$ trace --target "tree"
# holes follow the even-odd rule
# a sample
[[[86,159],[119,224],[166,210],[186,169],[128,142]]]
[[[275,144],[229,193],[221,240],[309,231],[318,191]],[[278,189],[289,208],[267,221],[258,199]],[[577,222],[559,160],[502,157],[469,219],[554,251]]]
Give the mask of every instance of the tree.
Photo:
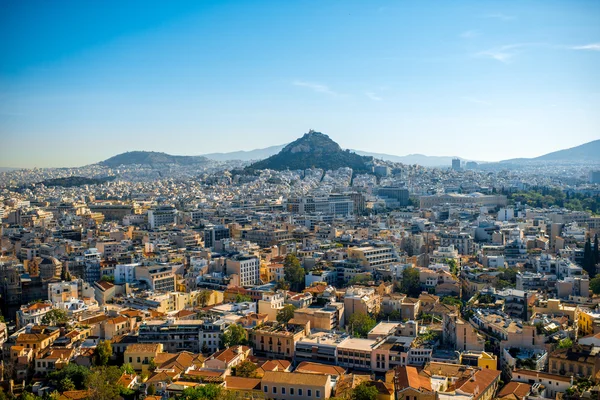
[[[86,380],[86,386],[90,393],[88,399],[91,400],[111,400],[119,397],[122,386],[118,385],[117,382],[122,374],[119,368],[114,366],[109,367],[97,367],[93,369],[92,373],[89,374]]]
[[[284,277],[285,281],[289,282],[291,288],[296,291],[301,291],[304,287],[305,271],[302,267],[298,258],[293,254],[288,254],[284,261]]]
[[[247,302],[251,302],[252,300],[252,299],[249,295],[237,293],[234,300],[235,303]]]
[[[446,305],[452,305],[460,307],[462,306],[462,302],[457,298],[452,296],[447,296],[443,298],[442,298],[441,302]]]
[[[275,291],[280,290],[288,290],[290,289],[290,285],[289,282],[288,282],[283,279],[281,279],[277,281],[274,288]]]
[[[108,363],[112,355],[112,346],[110,340],[105,340],[99,342],[94,352],[94,364],[98,366],[106,366]]]
[[[242,325],[237,324],[233,323],[235,324],[231,324],[223,334],[222,341],[222,347],[226,348],[237,345],[242,345],[247,343],[247,339],[246,332]]]
[[[583,269],[587,271],[590,279],[595,277],[596,273],[596,268],[594,260],[594,255],[592,251],[591,244],[589,236],[586,240],[584,248]]]
[[[210,290],[201,290],[198,296],[198,300],[201,306],[202,307],[206,307],[207,304],[211,297],[212,293]]]
[[[69,363],[65,368],[55,371],[49,373],[48,377],[54,384],[58,385],[60,381],[68,377],[72,381],[75,386],[76,390],[81,390],[85,388],[87,378],[91,372],[88,368],[78,365],[74,363]]]
[[[151,384],[147,387],[146,392],[146,394],[150,396],[154,395],[156,393],[156,389],[154,385],[155,384]]]
[[[379,392],[375,386],[370,384],[367,382],[363,382],[357,386],[352,390],[351,399],[354,400],[376,400]]]
[[[52,309],[44,315],[41,321],[42,325],[48,325],[53,326],[63,324],[68,322],[68,317],[66,311],[61,309]]]
[[[557,347],[560,349],[562,349],[569,348],[573,346],[573,343],[571,339],[567,338],[565,338],[560,341]]]
[[[594,237],[594,252],[593,250],[594,258],[594,262],[596,265],[600,263],[600,251],[598,234],[595,234]]]
[[[216,400],[222,398],[223,390],[221,386],[214,384],[207,384],[205,385],[199,386],[192,388],[188,388],[184,389],[182,393],[178,398],[180,400]]]
[[[135,371],[133,367],[130,363],[126,363],[121,366],[121,370],[122,372],[130,375],[135,373]]]
[[[357,312],[351,315],[348,322],[347,321],[347,326],[351,329],[351,333],[358,337],[367,337],[368,332],[372,330],[376,323],[375,319],[364,313]]]
[[[421,292],[420,281],[420,277],[419,270],[413,267],[409,267],[404,269],[402,277],[402,282],[400,286],[400,291],[406,294],[411,297],[418,297]]]
[[[591,291],[595,294],[600,294],[600,276],[598,277],[596,277],[590,280],[589,287]]]
[[[294,310],[297,308],[290,304],[285,304],[282,309],[277,312],[276,320],[280,323],[285,324],[287,324],[294,316]]]
[[[256,376],[257,365],[252,362],[248,360],[245,360],[236,367],[235,368],[235,376],[251,378]]]
[[[114,283],[115,279],[114,276],[110,275],[104,275],[101,277],[101,281],[104,282]]]
[[[75,385],[72,380],[68,377],[65,377],[59,382],[58,389],[60,392],[71,391],[76,389]]]

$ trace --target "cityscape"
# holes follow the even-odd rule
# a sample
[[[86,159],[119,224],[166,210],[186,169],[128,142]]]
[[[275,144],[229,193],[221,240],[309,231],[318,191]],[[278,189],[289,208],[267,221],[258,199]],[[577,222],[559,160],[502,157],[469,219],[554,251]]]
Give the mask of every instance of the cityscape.
[[[408,110],[384,112],[382,103],[392,100],[391,88],[369,89],[360,101],[347,85],[331,86],[293,78],[294,67],[283,62],[290,55],[270,36],[277,32],[293,47],[309,41],[316,54],[332,51],[330,62],[337,63],[338,48],[356,40],[356,56],[370,49],[350,32],[359,27],[369,36],[393,30],[404,13],[416,17],[437,7],[481,28],[455,33],[457,41],[483,40],[496,30],[519,30],[535,2],[525,1],[500,14],[489,4],[469,1],[452,7],[434,2],[371,5],[372,10],[360,3],[293,5],[256,1],[256,11],[241,2],[169,5],[155,1],[145,11],[136,6],[66,4],[60,1],[55,6],[6,4],[0,32],[15,34],[2,46],[8,56],[0,67],[0,400],[246,400],[489,400],[600,399],[600,130],[598,94],[600,6],[582,1],[552,3],[535,24],[551,39],[555,28],[574,44],[550,45],[536,41],[501,46],[460,61],[493,62],[513,72],[482,71],[478,82],[489,72],[516,91],[525,79],[553,79],[564,73],[571,79],[595,78],[595,83],[567,89],[580,120],[559,132],[570,111],[552,113],[554,105],[538,104],[546,122],[516,113],[531,86],[514,93],[515,111],[479,98],[462,96],[470,106],[499,110],[471,112],[512,131],[503,135],[492,129],[475,136],[455,134],[456,124],[441,115],[434,100],[425,125],[404,121],[407,132],[390,122]],[[298,108],[298,119],[288,116],[286,95],[237,81],[256,73],[252,52],[264,46],[267,53],[257,56],[288,71],[292,88],[321,97]],[[519,66],[534,51],[586,53],[542,74]],[[223,92],[198,108],[193,96],[174,94],[188,83],[191,91],[199,84],[189,66],[223,85]],[[323,35],[298,27],[300,21],[321,20],[307,10],[312,7],[341,25],[335,28],[323,27]],[[232,66],[235,51],[248,75],[231,77],[232,93],[219,72]],[[153,64],[159,50],[186,59],[185,68],[173,67],[168,56]],[[361,101],[381,104],[376,114],[350,111]],[[339,73],[358,82],[367,62]],[[124,105],[114,89],[118,86],[141,103]],[[273,96],[269,112],[251,111],[264,105],[263,90]],[[129,75],[129,62],[144,76],[109,77],[110,73]],[[207,33],[200,21],[232,33]],[[222,118],[230,134],[213,126],[212,118]],[[421,72],[436,80],[425,65],[441,61],[427,57]],[[562,29],[551,22],[562,14],[569,21]],[[425,25],[438,23],[436,11],[422,19]],[[218,64],[218,55],[232,57],[231,64]],[[474,118],[459,123],[484,129]],[[291,123],[282,131],[277,112]],[[202,47],[208,58],[197,59],[194,51]],[[111,13],[117,9],[129,16],[122,21]],[[169,113],[189,111],[188,117],[178,119]],[[255,27],[270,17],[274,26]],[[400,62],[411,63],[414,48]],[[446,24],[430,36],[445,35]],[[255,99],[243,106],[245,96],[257,94]],[[500,86],[486,94],[500,96]],[[102,69],[106,80],[94,81]],[[417,131],[429,125],[431,133]]]

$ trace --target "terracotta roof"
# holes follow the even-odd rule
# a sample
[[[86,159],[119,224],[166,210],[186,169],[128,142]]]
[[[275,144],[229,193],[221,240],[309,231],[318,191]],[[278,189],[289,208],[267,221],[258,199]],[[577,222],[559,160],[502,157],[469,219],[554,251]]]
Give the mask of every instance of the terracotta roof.
[[[411,388],[418,390],[422,390],[431,391],[432,389],[430,379],[426,376],[420,375],[415,367],[409,366],[403,367],[398,367],[396,371],[396,376],[398,384],[397,387],[398,389]]]
[[[290,361],[284,360],[267,360],[259,367],[264,371],[284,371],[288,370],[291,365]]]
[[[462,384],[456,383],[456,388],[466,393],[472,394],[476,396],[475,399],[478,399],[483,393],[494,381],[499,379],[501,372],[496,370],[486,369],[483,369],[476,371],[472,378],[465,381]]]
[[[40,310],[46,308],[52,308],[52,304],[48,303],[37,302],[27,307],[27,310],[31,311],[34,310]]]
[[[159,343],[135,343],[130,345],[124,350],[127,352],[158,352],[159,350]]]
[[[80,390],[78,391],[66,391],[64,392],[60,395],[59,400],[80,400],[87,399],[90,393],[86,390]]]
[[[346,370],[342,367],[317,363],[310,362],[304,361],[306,362],[302,362],[296,367],[295,372],[332,375],[339,376],[345,374]]]
[[[115,285],[111,283],[106,281],[99,281],[95,283],[98,286],[103,290],[105,291],[111,289]]]
[[[260,390],[261,379],[257,378],[249,378],[241,377],[227,376],[225,379],[225,384],[227,389],[246,390]]]
[[[498,399],[506,396],[513,395],[518,399],[523,399],[529,392],[532,386],[532,385],[524,383],[511,381],[501,389],[497,395]]]
[[[271,383],[283,383],[299,385],[316,386],[325,386],[325,385],[329,379],[329,375],[307,374],[306,373],[271,371],[266,371],[261,381]]]
[[[117,324],[126,322],[129,320],[124,316],[119,316],[108,320],[107,323]]]
[[[117,382],[119,384],[123,386],[128,388],[134,380],[135,380],[136,376],[135,374],[129,374],[123,373],[122,375]]]
[[[234,346],[214,353],[209,359],[216,359],[221,361],[227,364],[240,355],[237,351],[241,349],[241,353],[246,353],[251,349],[246,346],[237,345],[239,346]]]

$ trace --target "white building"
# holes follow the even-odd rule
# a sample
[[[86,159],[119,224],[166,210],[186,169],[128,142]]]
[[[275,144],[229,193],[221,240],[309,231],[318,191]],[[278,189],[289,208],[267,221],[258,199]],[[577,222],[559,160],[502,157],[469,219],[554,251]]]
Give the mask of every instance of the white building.
[[[157,207],[159,208],[152,209],[148,211],[148,223],[151,229],[155,229],[160,226],[170,225],[174,225],[176,223],[177,215],[177,210],[173,207]]]

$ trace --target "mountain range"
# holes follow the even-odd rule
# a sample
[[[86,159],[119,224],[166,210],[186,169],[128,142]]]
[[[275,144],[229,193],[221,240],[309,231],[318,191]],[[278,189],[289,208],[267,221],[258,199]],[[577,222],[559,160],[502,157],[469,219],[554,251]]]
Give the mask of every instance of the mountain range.
[[[99,163],[101,165],[112,167],[135,164],[150,165],[172,164],[187,165],[205,164],[211,160],[220,161],[236,160],[245,161],[256,161],[248,169],[261,169],[265,168],[278,169],[301,169],[313,166],[321,168],[334,169],[343,166],[348,166],[359,171],[365,170],[364,164],[372,158],[412,165],[416,164],[428,167],[449,167],[454,157],[446,156],[428,156],[420,154],[401,156],[352,150],[342,150],[340,146],[323,133],[311,131],[292,143],[247,151],[238,151],[226,153],[212,153],[199,156],[178,156],[159,152],[133,151],[120,154]],[[501,161],[497,163],[487,163],[491,165],[515,165],[539,162],[591,162],[600,163],[600,139],[571,148],[557,151],[533,158],[520,158]]]
[[[520,158],[501,161],[501,163],[516,163],[560,161],[575,162],[583,162],[587,161],[592,162],[600,162],[600,139],[574,147],[553,152],[534,158]]]

